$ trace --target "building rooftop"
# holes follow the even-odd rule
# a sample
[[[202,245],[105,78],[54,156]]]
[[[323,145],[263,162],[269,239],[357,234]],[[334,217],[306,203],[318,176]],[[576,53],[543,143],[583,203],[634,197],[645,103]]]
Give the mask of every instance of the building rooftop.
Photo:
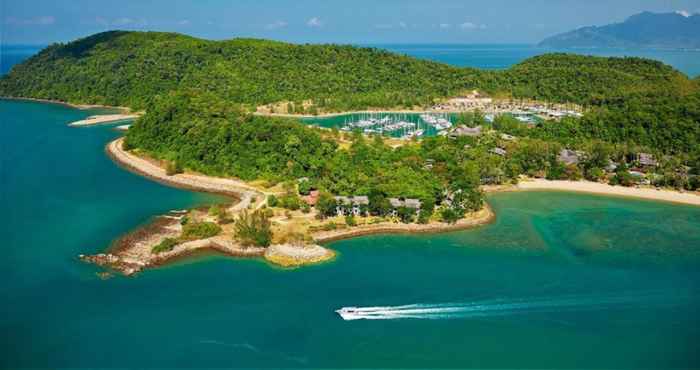
[[[577,152],[567,149],[562,149],[558,155],[557,160],[567,165],[578,164],[580,160],[579,155]]]
[[[473,128],[464,126],[460,126],[453,130],[451,133],[452,136],[480,136],[482,133],[482,128],[483,127],[479,126]]]
[[[404,203],[407,208],[419,209],[421,207],[422,203],[420,200],[416,199],[406,199]]]

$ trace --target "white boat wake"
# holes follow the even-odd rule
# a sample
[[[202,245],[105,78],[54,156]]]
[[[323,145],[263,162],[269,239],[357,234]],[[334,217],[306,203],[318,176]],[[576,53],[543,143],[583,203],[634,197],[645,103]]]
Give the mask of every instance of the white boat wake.
[[[382,320],[405,319],[437,319],[470,318],[538,313],[576,311],[589,311],[615,308],[656,306],[661,305],[673,305],[679,303],[682,297],[678,296],[669,297],[668,295],[645,293],[644,294],[605,296],[569,296],[511,299],[502,299],[461,303],[415,304],[395,306],[360,307],[344,307],[335,311],[345,320]]]

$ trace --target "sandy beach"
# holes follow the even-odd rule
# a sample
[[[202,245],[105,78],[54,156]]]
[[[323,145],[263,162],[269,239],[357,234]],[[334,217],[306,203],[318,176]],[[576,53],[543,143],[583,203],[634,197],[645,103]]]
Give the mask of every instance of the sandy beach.
[[[97,115],[91,116],[83,120],[76,121],[69,124],[69,126],[75,126],[73,127],[84,126],[89,126],[103,124],[113,123],[122,121],[131,120],[138,118],[140,116],[137,114],[111,114],[107,115]]]
[[[255,208],[261,207],[265,202],[265,195],[257,189],[241,181],[229,178],[220,178],[188,173],[179,174],[168,177],[164,168],[148,160],[126,151],[122,149],[123,138],[119,138],[109,143],[106,148],[107,154],[116,162],[126,168],[134,172],[165,184],[187,189],[222,194],[239,198],[240,202],[232,207],[232,211],[237,211],[248,207],[255,199]]]
[[[595,194],[629,197],[653,200],[700,206],[700,196],[696,193],[659,189],[654,188],[613,186],[607,184],[585,181],[569,181],[559,180],[555,181],[540,179],[528,179],[520,182],[517,186],[517,190],[543,190],[566,191],[581,192]]]

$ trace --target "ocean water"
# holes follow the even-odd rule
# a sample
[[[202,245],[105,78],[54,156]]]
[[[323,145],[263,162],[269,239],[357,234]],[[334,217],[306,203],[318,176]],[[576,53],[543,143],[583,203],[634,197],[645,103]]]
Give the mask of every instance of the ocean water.
[[[1,252],[0,359],[0,369],[37,368],[150,368],[239,367],[316,368],[320,367],[621,368],[699,368],[700,310],[700,208],[663,203],[557,192],[502,193],[488,197],[498,217],[493,224],[472,230],[434,235],[372,236],[330,243],[340,256],[332,263],[296,270],[277,269],[261,261],[206,255],[129,278],[98,279],[99,268],[79,262],[77,254],[103,251],[113,239],[167,210],[214,202],[220,198],[165,187],[118,168],[104,155],[103,146],[118,135],[110,126],[71,128],[65,124],[96,113],[58,105],[0,100],[0,205]],[[333,310],[354,306],[371,312],[372,319],[344,321]]]
[[[700,76],[700,50],[681,50],[637,49],[595,48],[587,49],[561,49],[541,48],[530,45],[511,44],[442,45],[436,44],[377,44],[372,46],[423,59],[436,61],[462,67],[473,67],[487,69],[505,69],[528,58],[547,53],[560,52],[609,57],[622,57],[626,56],[647,58],[661,61],[692,77]]]

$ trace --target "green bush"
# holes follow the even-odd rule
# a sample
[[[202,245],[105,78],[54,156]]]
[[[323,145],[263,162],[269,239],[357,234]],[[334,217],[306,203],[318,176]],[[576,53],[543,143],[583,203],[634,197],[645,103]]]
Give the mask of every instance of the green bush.
[[[345,216],[345,222],[347,226],[352,227],[356,226],[357,224],[355,217],[351,214],[349,214]]]
[[[250,214],[246,211],[242,212],[239,217],[235,222],[235,234],[238,240],[245,246],[250,246],[267,247],[271,244],[272,238],[271,222],[264,211],[258,210]]]
[[[178,240],[171,238],[166,238],[160,243],[152,248],[152,253],[157,254],[165,252],[170,251],[178,244]]]
[[[277,207],[279,203],[278,200],[278,198],[274,195],[269,195],[268,197],[267,204],[271,207]]]
[[[168,176],[172,176],[174,175],[183,173],[183,169],[179,162],[177,161],[169,161],[166,167],[166,175]]]
[[[464,213],[463,210],[457,209],[450,207],[446,207],[441,210],[441,211],[440,215],[443,221],[450,224],[453,224],[464,217]]]
[[[304,195],[309,195],[312,189],[312,185],[310,181],[306,180],[302,180],[304,181],[299,182],[298,187],[299,191],[298,189],[299,194]]]
[[[182,234],[180,238],[181,241],[189,241],[209,238],[218,235],[222,230],[220,226],[214,223],[208,222],[199,222],[195,223],[189,223],[183,226],[183,230]]]

